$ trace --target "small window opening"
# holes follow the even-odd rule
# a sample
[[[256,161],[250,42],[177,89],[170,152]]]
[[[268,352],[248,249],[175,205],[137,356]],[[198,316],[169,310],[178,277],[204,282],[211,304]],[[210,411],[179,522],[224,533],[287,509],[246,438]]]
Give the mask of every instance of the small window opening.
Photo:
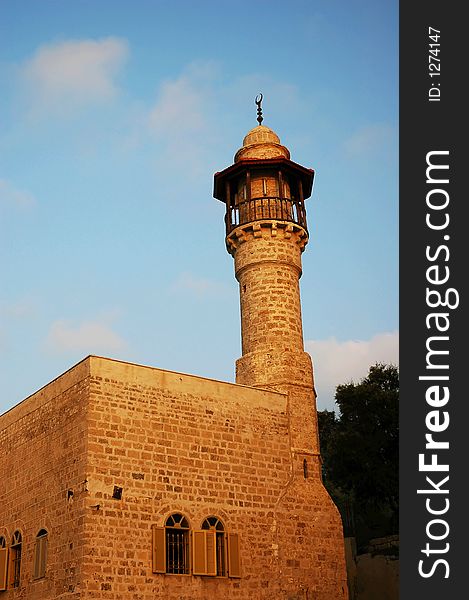
[[[308,466],[307,459],[304,459],[303,461],[303,465],[304,479],[307,479],[308,477]]]
[[[112,498],[120,500],[122,497],[123,488],[118,486],[114,486],[113,495],[112,493]]]

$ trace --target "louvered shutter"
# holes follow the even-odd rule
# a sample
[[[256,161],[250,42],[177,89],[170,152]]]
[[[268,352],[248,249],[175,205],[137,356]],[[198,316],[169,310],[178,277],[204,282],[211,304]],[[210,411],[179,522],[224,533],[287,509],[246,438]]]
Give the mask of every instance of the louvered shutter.
[[[206,555],[206,574],[212,576],[217,576],[217,567],[216,544],[216,531],[208,530],[210,531],[205,531]]]
[[[206,562],[205,539],[205,534],[206,532],[202,530],[198,531],[197,530],[192,532],[193,565],[193,575],[206,575]]]
[[[8,548],[0,548],[0,591],[6,590],[7,586],[7,578],[8,556]]]
[[[44,577],[46,572],[47,550],[48,538],[47,534],[37,538],[36,540],[34,557],[33,574],[33,578],[36,579]]]
[[[197,530],[192,533],[193,565],[193,575],[200,575],[217,576],[216,542],[216,531],[206,530]]]
[[[41,544],[42,540],[41,538],[37,538],[35,544],[34,553],[33,574],[33,578],[36,579],[40,577],[40,562]]]
[[[152,526],[152,573],[166,573],[166,558],[165,535],[165,527]]]
[[[238,578],[240,577],[240,562],[239,539],[239,535],[236,533],[227,533],[228,543],[228,573],[229,577]]]
[[[46,573],[47,556],[48,542],[48,537],[46,534],[40,541],[41,553],[40,551],[39,570],[39,577],[44,577]]]

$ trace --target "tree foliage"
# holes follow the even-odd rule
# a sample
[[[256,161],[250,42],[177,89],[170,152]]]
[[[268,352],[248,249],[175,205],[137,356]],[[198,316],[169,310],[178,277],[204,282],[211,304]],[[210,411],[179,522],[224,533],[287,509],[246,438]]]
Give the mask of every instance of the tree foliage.
[[[337,386],[335,398],[339,409],[338,417],[335,412],[323,411],[318,413],[324,483],[339,506],[352,505],[356,516],[363,521],[370,520],[370,514],[387,515],[389,529],[397,528],[398,502],[398,435],[399,431],[398,416],[399,376],[397,366],[377,364],[370,368],[367,376],[358,383],[349,383]]]

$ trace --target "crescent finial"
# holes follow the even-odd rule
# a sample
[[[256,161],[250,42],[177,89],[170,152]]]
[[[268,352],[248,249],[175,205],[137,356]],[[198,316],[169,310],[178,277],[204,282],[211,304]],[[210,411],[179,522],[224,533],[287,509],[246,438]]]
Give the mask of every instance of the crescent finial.
[[[256,106],[257,104],[257,120],[259,124],[260,126],[263,120],[261,103],[263,99],[263,95],[264,94],[260,93],[256,96],[255,101]]]

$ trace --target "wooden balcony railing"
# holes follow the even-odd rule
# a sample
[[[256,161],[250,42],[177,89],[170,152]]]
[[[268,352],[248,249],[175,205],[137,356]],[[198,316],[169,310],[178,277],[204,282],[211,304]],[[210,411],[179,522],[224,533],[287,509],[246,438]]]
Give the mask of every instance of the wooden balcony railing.
[[[275,220],[295,223],[307,230],[306,216],[304,205],[300,202],[294,199],[275,197],[261,197],[248,200],[244,200],[234,205],[227,205],[227,209],[225,217],[226,229],[227,236],[234,229],[239,226],[247,223],[264,220]]]

